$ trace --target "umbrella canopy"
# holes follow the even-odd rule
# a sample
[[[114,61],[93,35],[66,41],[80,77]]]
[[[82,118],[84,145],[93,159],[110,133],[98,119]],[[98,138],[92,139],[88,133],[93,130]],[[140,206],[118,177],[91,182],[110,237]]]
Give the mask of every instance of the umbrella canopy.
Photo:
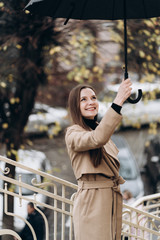
[[[128,78],[127,55],[127,32],[126,19],[142,19],[160,16],[160,0],[78,0],[31,0],[24,9],[28,10],[34,14],[38,14],[44,16],[50,16],[54,18],[66,18],[65,25],[69,19],[90,20],[98,19],[103,20],[113,20],[124,19],[124,41],[125,63],[125,71],[124,75],[125,79]],[[129,103],[137,103],[141,99],[142,95],[142,91],[140,88],[138,91],[138,95],[137,99],[128,98]]]
[[[136,19],[156,17],[160,16],[160,0],[79,0],[81,1],[75,0],[31,0],[28,4],[25,9],[27,9],[33,13],[37,13],[43,15],[50,16],[54,18],[68,18],[84,20],[91,19],[111,20],[122,19],[126,18],[127,19]],[[126,8],[126,14],[124,11],[124,4]]]

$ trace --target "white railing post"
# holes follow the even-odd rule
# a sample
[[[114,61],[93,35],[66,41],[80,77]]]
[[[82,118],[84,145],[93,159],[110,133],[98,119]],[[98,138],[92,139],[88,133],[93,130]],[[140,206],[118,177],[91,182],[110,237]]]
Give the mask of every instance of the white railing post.
[[[22,188],[23,187],[19,186],[19,205],[21,208],[22,204]],[[19,177],[19,182],[22,182],[22,178],[20,174]]]
[[[57,223],[58,225],[57,218],[57,211],[54,211],[54,240],[57,240]],[[54,194],[57,195],[57,187],[58,186],[54,185]],[[57,208],[57,201],[58,200],[54,199],[54,207]]]
[[[65,204],[66,203],[62,202],[62,212],[63,210],[62,215],[62,226],[61,230],[62,232],[61,236],[61,240],[65,240],[65,213],[64,215],[65,209]],[[62,185],[62,198],[65,198],[65,185]]]

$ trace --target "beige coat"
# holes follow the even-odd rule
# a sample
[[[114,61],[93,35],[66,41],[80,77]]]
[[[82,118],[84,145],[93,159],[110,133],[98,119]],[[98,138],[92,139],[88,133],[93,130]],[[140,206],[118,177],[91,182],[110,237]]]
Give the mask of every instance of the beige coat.
[[[75,197],[73,214],[75,237],[76,240],[120,240],[121,224],[122,198],[119,187],[119,183],[124,183],[123,179],[119,177],[119,162],[117,158],[118,150],[114,143],[109,139],[120,122],[123,117],[110,108],[105,115],[95,130],[87,131],[78,125],[74,125],[68,128],[66,134],[65,138],[69,156],[70,156],[72,166],[75,176],[78,181],[79,189]],[[93,165],[90,158],[89,150],[93,149],[103,147],[104,151],[104,156],[100,165],[96,169]]]

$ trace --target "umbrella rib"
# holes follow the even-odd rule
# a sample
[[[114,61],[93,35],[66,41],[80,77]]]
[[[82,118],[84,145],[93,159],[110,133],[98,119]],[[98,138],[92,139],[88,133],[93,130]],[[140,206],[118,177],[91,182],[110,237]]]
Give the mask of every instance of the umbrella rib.
[[[71,17],[73,12],[75,8],[75,4],[76,3],[72,2],[71,1],[70,8],[71,6],[69,14],[67,18],[64,23],[64,25],[66,25]]]
[[[80,21],[83,17],[84,10],[86,5],[87,5],[88,0],[85,0],[83,5],[81,14],[80,19]]]
[[[54,18],[54,16],[57,10],[62,2],[62,0],[60,0],[55,8],[52,12]]]
[[[143,0],[143,6],[145,18],[149,18],[148,17],[145,5],[145,0]]]
[[[115,0],[113,0],[112,13],[112,19],[114,19],[115,6]]]

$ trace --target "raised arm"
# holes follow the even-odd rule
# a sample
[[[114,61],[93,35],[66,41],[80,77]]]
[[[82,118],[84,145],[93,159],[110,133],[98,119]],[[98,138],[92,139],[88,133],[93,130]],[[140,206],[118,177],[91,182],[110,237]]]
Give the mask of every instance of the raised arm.
[[[104,116],[100,123],[95,130],[89,131],[88,131],[84,129],[78,125],[74,125],[68,128],[66,134],[65,138],[67,146],[67,147],[71,148],[75,151],[79,152],[80,151],[87,151],[87,150],[99,148],[106,144],[119,124],[122,118],[122,116],[115,111],[112,107],[110,107]],[[118,105],[122,106],[125,100],[130,96],[131,90],[131,83],[129,79],[122,82],[120,86],[116,97],[114,101],[113,102]]]

